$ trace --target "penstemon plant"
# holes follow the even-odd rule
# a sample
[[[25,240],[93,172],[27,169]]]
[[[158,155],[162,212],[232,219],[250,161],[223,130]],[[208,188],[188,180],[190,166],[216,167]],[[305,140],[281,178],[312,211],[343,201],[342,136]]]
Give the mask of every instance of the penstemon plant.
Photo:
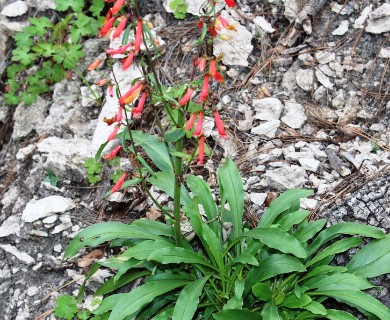
[[[309,211],[299,209],[299,198],[310,196],[312,192],[307,190],[289,190],[273,201],[260,220],[256,229],[243,224],[244,196],[242,180],[234,162],[228,158],[218,170],[219,198],[215,200],[208,184],[201,178],[187,173],[187,169],[197,155],[197,165],[203,165],[206,149],[206,140],[203,134],[203,120],[206,114],[213,114],[218,132],[225,139],[227,135],[217,109],[213,109],[211,88],[224,83],[224,78],[220,72],[219,59],[210,55],[212,42],[222,28],[236,30],[216,10],[216,1],[207,1],[207,7],[198,24],[200,29],[199,44],[200,52],[195,59],[191,80],[185,85],[169,88],[160,83],[154,60],[158,55],[156,43],[148,24],[142,20],[136,0],[125,6],[124,0],[117,0],[109,10],[100,34],[115,38],[123,34],[122,46],[117,49],[107,49],[107,55],[124,54],[121,67],[125,70],[137,62],[143,72],[143,78],[135,80],[127,91],[122,93],[117,82],[101,79],[98,83],[108,85],[109,91],[118,98],[118,112],[113,118],[104,120],[114,128],[88,168],[94,175],[101,157],[107,160],[115,159],[120,152],[131,153],[137,165],[137,172],[117,175],[115,184],[107,196],[138,183],[165,215],[166,223],[141,219],[128,224],[113,222],[98,223],[83,230],[73,239],[64,254],[64,258],[73,257],[83,247],[95,247],[107,242],[113,247],[119,248],[119,254],[92,265],[86,281],[100,268],[110,268],[115,275],[101,285],[94,294],[105,296],[98,308],[87,314],[94,319],[120,320],[125,319],[185,320],[198,319],[263,319],[267,320],[312,319],[358,319],[350,313],[329,307],[328,300],[336,300],[356,308],[370,319],[390,320],[390,310],[376,299],[363,291],[374,287],[367,279],[390,272],[390,237],[378,228],[346,221],[326,228],[324,219],[308,221]],[[138,117],[142,116],[145,108],[152,108],[161,137],[132,129]],[[360,246],[362,242],[361,236],[375,239],[358,251],[344,267],[331,264],[336,255]],[[150,185],[168,194],[174,201],[173,209],[161,205],[149,192]],[[71,298],[63,298],[67,304],[58,307],[60,314],[68,314],[70,320],[77,311]],[[191,154],[186,153],[184,147],[187,139],[197,139],[196,147]],[[109,153],[103,153],[104,148],[115,139],[121,140]],[[138,280],[139,286],[127,293],[128,284]],[[225,0],[227,7],[235,8],[234,0]],[[103,62],[97,60],[88,69],[94,69]],[[134,30],[134,41],[129,40],[130,30]],[[85,283],[81,288],[79,298],[83,296]]]

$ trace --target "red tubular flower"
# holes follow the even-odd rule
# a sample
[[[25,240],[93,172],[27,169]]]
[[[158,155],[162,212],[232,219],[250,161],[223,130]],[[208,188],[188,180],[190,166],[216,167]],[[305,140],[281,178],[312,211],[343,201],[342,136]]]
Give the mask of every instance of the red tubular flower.
[[[202,87],[202,90],[200,94],[200,101],[203,102],[205,101],[208,95],[209,83],[209,75],[205,75]]]
[[[192,95],[194,91],[192,88],[188,88],[186,93],[181,99],[179,102],[179,105],[182,106],[186,105],[189,102]]]
[[[148,93],[144,92],[139,101],[137,107],[132,110],[132,113],[134,117],[139,117],[141,114],[143,110],[145,103],[147,95],[147,94]]]
[[[113,87],[113,85],[110,85],[108,88],[109,96],[112,97],[114,96]]]
[[[197,164],[200,165],[202,165],[204,161],[205,143],[205,139],[203,135],[200,138],[199,142],[198,153],[198,160]]]
[[[235,7],[236,5],[236,4],[234,0],[225,0],[226,5],[229,7]]]
[[[98,86],[103,86],[103,85],[107,84],[108,80],[106,79],[101,79],[97,81],[96,84]]]
[[[227,137],[225,129],[222,121],[218,112],[219,111],[214,111],[214,117],[217,129],[220,136],[224,139],[228,138]]]
[[[112,8],[112,14],[115,14],[119,12],[123,5],[125,0],[117,0]]]
[[[218,34],[216,28],[214,26],[210,26],[209,29],[210,35],[214,37],[216,37]]]
[[[228,22],[225,18],[224,19],[222,15],[219,15],[218,17],[220,22],[224,28],[228,30],[232,30],[237,31],[236,26],[228,23]]]
[[[103,26],[100,32],[100,36],[105,36],[107,33],[112,27],[114,23],[115,19],[115,17],[113,17],[109,19]]]
[[[103,26],[104,25],[111,19],[112,15],[112,9],[110,8],[107,13],[103,22]]]
[[[185,127],[185,130],[189,131],[190,130],[191,130],[194,124],[195,119],[196,117],[196,113],[192,113]]]
[[[205,70],[206,66],[206,59],[203,55],[202,57],[198,58],[197,62],[197,66],[200,71],[203,72]]]
[[[214,78],[215,78],[217,72],[216,63],[215,59],[213,57],[210,62],[209,71],[209,75]]]
[[[103,155],[103,158],[107,160],[112,159],[117,156],[117,155],[121,149],[122,148],[121,144],[120,146],[118,146],[112,150],[109,154]]]
[[[126,177],[126,173],[123,173],[122,175],[111,190],[111,194],[112,194],[120,190],[122,187]]]
[[[142,19],[139,19],[138,22],[136,29],[136,31],[134,47],[135,52],[137,53],[139,52],[142,40]]]
[[[131,96],[139,87],[140,89],[141,83],[142,82],[138,81],[119,99],[119,103],[120,105],[124,105],[126,103],[125,100]]]
[[[203,116],[204,114],[202,110],[201,112],[199,112],[198,120],[196,126],[195,131],[193,135],[196,137],[198,137],[202,135],[203,127]]]
[[[119,129],[119,125],[116,125],[114,128],[114,129],[108,137],[107,140],[107,142],[111,141],[115,138],[117,134]]]
[[[215,73],[214,79],[221,83],[224,83],[224,79],[222,75],[217,71],[216,70],[216,75]]]
[[[123,31],[124,30],[126,26],[127,20],[125,16],[121,16],[122,20],[119,23],[113,34],[112,39],[113,40],[120,36]]]
[[[121,104],[118,109],[118,111],[116,117],[116,122],[121,123],[123,116],[123,107]]]
[[[108,55],[120,54],[124,53],[127,49],[133,45],[132,43],[129,43],[116,49],[107,49],[106,52]]]
[[[100,59],[95,60],[93,63],[92,63],[89,65],[87,69],[89,70],[93,70],[97,68],[101,63],[103,61]]]
[[[122,60],[122,68],[124,71],[128,69],[132,64],[134,57],[134,51],[131,51],[127,57]]]

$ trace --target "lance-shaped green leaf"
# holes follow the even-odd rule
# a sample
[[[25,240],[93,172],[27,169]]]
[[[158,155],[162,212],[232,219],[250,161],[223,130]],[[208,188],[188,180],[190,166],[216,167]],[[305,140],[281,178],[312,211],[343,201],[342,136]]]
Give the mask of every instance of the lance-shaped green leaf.
[[[241,319],[250,320],[257,320],[262,319],[261,315],[260,314],[256,312],[250,311],[247,309],[227,309],[229,310],[224,310],[220,312],[213,314],[214,319],[217,320],[243,320]]]
[[[311,190],[307,190],[293,189],[287,191],[283,193],[271,203],[271,205],[266,210],[261,218],[259,222],[259,227],[269,227],[281,213],[291,208],[295,203],[297,201],[302,198],[310,196],[314,192]]]
[[[385,306],[376,299],[368,294],[361,292],[357,291],[343,290],[319,290],[311,293],[311,295],[326,296],[332,297],[338,300],[340,300],[352,306],[360,308],[366,311],[375,315],[381,320],[386,320],[390,319],[390,309]]]
[[[242,220],[244,208],[244,193],[242,181],[241,177],[238,170],[236,166],[232,160],[228,158],[225,163],[218,170],[218,177],[223,194],[229,204],[232,216],[233,230],[233,239],[240,237],[242,232]]]
[[[306,225],[300,227],[294,235],[300,242],[306,242],[316,235],[324,227],[326,223],[326,219],[321,219],[314,221],[306,224]]]
[[[209,276],[206,276],[191,283],[184,288],[181,292],[177,300],[173,314],[172,320],[189,320],[193,319],[193,317],[197,309],[199,302],[199,298],[202,293],[203,288],[205,284],[209,278]]]
[[[319,233],[313,242],[308,248],[308,256],[312,256],[321,246],[337,237],[342,234],[347,235],[357,235],[366,237],[377,238],[382,238],[386,235],[383,231],[378,228],[371,226],[357,223],[353,222],[342,222],[337,224],[333,225]]]
[[[351,248],[356,247],[360,245],[362,241],[360,238],[345,238],[334,243],[320,252],[312,259],[307,263],[306,262],[306,267],[308,267],[320,261],[329,256],[330,256],[347,251]]]
[[[278,223],[281,230],[286,231],[290,230],[293,225],[297,225],[300,223],[309,216],[310,212],[306,210],[298,210],[300,211],[295,211],[288,214],[279,221]]]
[[[326,318],[332,320],[358,320],[358,318],[347,312],[333,309],[327,309],[327,315],[325,315]]]
[[[320,275],[309,279],[302,284],[310,289],[331,290],[364,290],[374,287],[367,279],[359,277],[353,274],[347,273],[337,273],[329,275]]]
[[[264,307],[261,313],[263,320],[280,320],[281,318],[278,311],[278,307],[276,305],[274,300],[270,300],[272,301],[267,302]]]
[[[172,263],[176,264],[183,263],[194,263],[204,265],[209,267],[214,268],[208,261],[198,254],[190,250],[182,248],[177,247],[171,248],[162,249],[153,253],[149,255],[148,259],[149,261],[153,260],[159,262],[163,264],[168,264]]]
[[[151,254],[165,248],[172,248],[176,246],[172,243],[164,240],[146,240],[141,242],[140,242],[129,248],[122,253],[117,259],[119,260],[126,261],[133,258],[140,260],[146,260],[150,254]]]
[[[224,269],[222,253],[221,243],[220,239],[218,239],[214,232],[207,224],[203,223],[202,226],[202,235],[210,253],[219,269],[221,271]]]
[[[300,258],[306,258],[306,252],[297,239],[293,236],[281,230],[274,228],[256,228],[246,232],[242,236],[255,238],[266,245],[271,248],[276,249],[284,253],[290,253]]]
[[[372,241],[366,245],[356,253],[346,267],[348,268],[349,272],[353,273],[359,276],[369,278],[378,276],[384,274],[390,273],[390,237],[389,235],[382,239]]]
[[[162,280],[144,284],[143,286],[139,287],[124,295],[122,299],[115,305],[110,315],[109,320],[121,320],[127,317],[131,318],[146,305],[155,299],[155,298],[175,289],[185,285],[189,282],[178,279],[174,280]]]
[[[71,242],[67,248],[64,254],[64,258],[68,258],[75,255],[80,249],[86,246],[94,247],[106,241],[117,239],[152,239],[156,240],[161,239],[159,236],[146,232],[139,228],[132,225],[128,225],[123,223],[115,222],[105,222],[101,223],[95,224],[81,231]]]

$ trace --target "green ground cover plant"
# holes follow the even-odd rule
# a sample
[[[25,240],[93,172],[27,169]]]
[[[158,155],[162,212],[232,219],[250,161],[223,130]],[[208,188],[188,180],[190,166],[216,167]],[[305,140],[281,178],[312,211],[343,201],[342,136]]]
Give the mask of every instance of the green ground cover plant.
[[[103,162],[116,159],[121,152],[133,158],[137,172],[120,172],[114,178],[115,184],[106,196],[125,191],[127,187],[138,184],[163,214],[164,222],[141,219],[128,224],[117,222],[98,223],[83,230],[72,240],[65,252],[64,258],[71,258],[84,248],[92,248],[105,244],[119,253],[92,265],[85,282],[101,268],[109,268],[114,274],[93,293],[104,298],[96,309],[91,312],[79,309],[71,296],[57,298],[56,316],[67,319],[82,318],[118,320],[129,319],[145,320],[238,319],[290,320],[317,319],[346,320],[358,318],[339,307],[344,304],[356,309],[368,319],[390,320],[390,309],[364,291],[375,287],[368,279],[390,273],[390,237],[378,228],[352,222],[343,222],[328,227],[325,219],[310,221],[308,211],[300,209],[300,199],[312,195],[310,190],[288,190],[275,199],[263,214],[256,227],[252,228],[244,222],[244,191],[239,170],[231,159],[227,159],[218,168],[218,190],[213,190],[201,177],[189,174],[189,168],[196,157],[198,165],[202,165],[207,154],[207,140],[203,133],[204,115],[214,116],[217,129],[222,139],[227,137],[212,91],[224,82],[219,59],[211,54],[213,40],[222,28],[236,30],[216,10],[214,1],[209,1],[199,22],[199,52],[194,60],[193,73],[187,83],[169,87],[160,83],[154,62],[159,53],[152,33],[147,23],[142,20],[137,1],[125,4],[123,0],[116,0],[110,8],[100,34],[105,35],[110,32],[112,38],[118,37],[123,30],[122,46],[106,53],[111,54],[123,53],[122,68],[126,71],[135,61],[143,72],[143,78],[135,79],[126,92],[121,92],[116,81],[101,79],[118,98],[118,111],[116,116],[105,120],[114,129],[93,159],[86,164],[89,175],[98,176]],[[146,108],[151,108],[159,135],[133,129]],[[168,194],[173,200],[173,208],[162,204],[150,194],[150,185]],[[335,265],[335,257],[351,249],[357,250],[345,265]],[[85,284],[80,289],[78,300],[83,300]],[[129,285],[138,280],[140,284],[131,291]],[[234,9],[235,1],[226,0],[226,5]],[[363,247],[363,238],[372,240]],[[129,40],[130,31],[134,33],[133,40]],[[189,141],[192,148],[184,148]]]
[[[7,71],[6,91],[5,98],[7,104],[16,105],[22,102],[29,105],[36,101],[38,96],[49,91],[51,85],[60,81],[76,68],[78,61],[85,56],[82,47],[82,40],[86,37],[95,36],[102,20],[101,14],[104,7],[104,0],[93,0],[91,4],[86,5],[84,1],[76,1],[56,0],[56,9],[60,18],[52,20],[45,16],[29,18],[30,25],[25,27],[14,36],[15,46],[11,58],[12,64],[8,66]]]

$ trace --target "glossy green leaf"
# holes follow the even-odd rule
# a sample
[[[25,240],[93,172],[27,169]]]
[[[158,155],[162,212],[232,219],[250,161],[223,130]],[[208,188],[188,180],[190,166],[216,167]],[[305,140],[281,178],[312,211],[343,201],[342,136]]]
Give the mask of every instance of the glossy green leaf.
[[[100,304],[98,308],[92,311],[93,314],[98,315],[102,315],[112,310],[117,304],[120,301],[127,295],[126,293],[122,293],[120,294],[116,294],[110,295],[103,299],[102,303]]]
[[[355,254],[351,260],[346,266],[350,272],[356,275],[369,278],[378,276],[384,274],[390,273],[390,237],[388,234],[385,238],[377,240],[372,241],[366,245]]]
[[[278,307],[276,306],[275,301],[272,300],[265,304],[265,305],[261,313],[262,317],[263,320],[281,320],[281,318],[278,311]]]
[[[154,221],[146,219],[138,219],[134,221],[133,220],[132,225],[141,229],[146,233],[150,233],[161,236],[174,237],[174,230],[172,226],[158,221]]]
[[[209,276],[197,280],[184,287],[179,296],[177,300],[173,314],[172,320],[189,320],[193,319],[193,317],[197,309],[199,302],[199,298],[202,293],[203,288],[205,284],[209,278]]]
[[[155,176],[148,179],[147,181],[157,188],[167,193],[170,197],[174,198],[174,189],[175,177],[173,173],[164,172],[160,171],[161,172],[157,172]],[[188,192],[184,186],[183,184],[181,187],[181,202],[182,204],[187,206],[191,206],[192,202],[191,198]]]
[[[300,258],[306,258],[306,252],[297,239],[293,236],[281,230],[274,228],[256,228],[251,230],[244,233],[243,236],[247,237],[251,237],[256,239],[271,248],[276,249],[284,253],[290,253]]]
[[[229,310],[224,310],[220,312],[213,314],[214,319],[217,320],[244,320],[242,319],[249,320],[257,320],[262,319],[260,314],[256,312],[250,311],[247,309],[238,310],[236,309],[227,309]]]
[[[164,172],[169,173],[173,173],[173,169],[169,154],[165,144],[158,136],[140,132],[141,131],[132,131],[132,136],[134,140],[136,146],[139,146],[144,149],[144,150],[153,162],[158,168]],[[128,132],[126,138],[129,139]]]
[[[292,308],[292,309],[297,308],[301,308],[309,304],[312,300],[309,295],[305,294],[303,294],[299,297],[294,294],[291,294],[286,298],[282,304],[283,307]]]
[[[338,241],[327,247],[316,255],[313,259],[306,263],[306,267],[308,267],[320,261],[329,256],[330,256],[347,251],[351,248],[356,247],[360,245],[362,241],[360,238],[356,238],[352,237],[354,238],[346,238]]]
[[[217,217],[218,209],[214,199],[213,198],[209,186],[203,179],[196,176],[191,175],[187,177],[186,181],[188,185],[194,196],[198,196],[198,198],[204,209],[208,221],[214,220]],[[216,233],[218,229],[218,223],[219,222],[215,221],[210,223],[210,226]]]
[[[147,275],[151,272],[147,270],[141,271],[134,270],[130,270],[123,274],[116,282],[114,278],[111,278],[105,282],[96,290],[95,295],[103,295],[111,292],[139,278]]]
[[[180,287],[184,286],[189,282],[177,279],[175,280],[164,280],[147,283],[139,287],[124,295],[122,299],[117,302],[110,315],[109,320],[121,320],[127,317],[131,317],[133,316],[146,305],[152,301],[157,297],[168,292]]]
[[[166,141],[171,142],[175,142],[179,140],[184,137],[185,133],[185,130],[182,128],[175,128],[165,133],[165,137]]]
[[[171,309],[166,310],[152,318],[152,320],[164,320],[171,319],[169,318],[173,315],[174,309],[174,308],[169,308]]]
[[[272,296],[272,291],[270,287],[270,284],[266,283],[258,283],[253,286],[252,289],[253,294],[260,300],[263,301],[267,301],[271,300]]]
[[[172,243],[167,241],[161,240],[153,241],[155,240],[146,240],[141,242],[140,242],[124,251],[117,259],[119,260],[126,261],[130,259],[130,258],[134,258],[138,260],[146,260],[150,254],[151,254],[165,248],[172,248],[176,246]]]
[[[293,226],[299,224],[309,216],[310,212],[306,210],[298,210],[300,211],[295,211],[288,214],[279,221],[278,223],[280,227],[279,228],[284,231],[289,231],[292,227]]]
[[[358,320],[358,318],[347,312],[333,309],[327,309],[327,315],[325,315],[326,318],[332,320]]]
[[[306,279],[319,275],[323,275],[337,272],[338,273],[342,273],[348,271],[348,269],[347,268],[342,266],[337,266],[324,265],[317,267],[312,270],[304,277],[301,279]]]
[[[353,306],[355,306],[375,315],[381,320],[386,320],[390,319],[390,309],[385,306],[376,299],[370,295],[362,292],[357,291],[343,290],[317,290],[319,291],[312,292],[311,295],[325,296],[329,296],[342,301]]]
[[[244,252],[234,259],[233,263],[241,263],[245,265],[246,264],[257,266],[259,265],[259,263],[257,259],[252,255],[248,254],[249,253]]]
[[[329,275],[320,275],[309,279],[302,284],[310,289],[331,290],[364,290],[374,287],[367,279],[359,277],[353,274],[347,273],[337,273]]]
[[[170,248],[162,249],[149,255],[148,260],[153,260],[164,264],[175,263],[173,264],[184,263],[194,263],[203,265],[208,266],[213,268],[213,266],[203,258],[203,257],[196,253],[187,249],[175,247],[176,248]]]
[[[132,225],[128,225],[123,223],[117,222],[105,222],[92,225],[81,231],[71,242],[65,251],[64,258],[68,258],[73,256],[82,248],[86,246],[96,247],[98,245],[106,241],[120,238],[127,239],[152,239],[156,240],[161,239],[159,236],[146,232],[139,228]]]
[[[308,248],[308,256],[312,256],[316,252],[318,251],[321,246],[337,237],[342,234],[347,235],[357,235],[366,237],[377,238],[382,238],[386,235],[383,231],[378,228],[371,226],[357,223],[353,222],[342,222],[331,226],[320,232],[313,242]]]
[[[305,309],[313,313],[313,314],[320,315],[325,315],[327,314],[327,310],[326,309],[323,305],[316,301],[311,301],[311,302],[303,307]]]
[[[218,177],[223,194],[229,204],[232,215],[233,229],[233,239],[240,237],[242,232],[242,220],[244,208],[244,193],[242,181],[240,174],[236,166],[232,160],[227,158],[225,164],[218,169]]]
[[[223,258],[222,255],[221,240],[217,238],[216,234],[214,232],[207,224],[203,223],[202,224],[202,234],[206,244],[208,248],[208,252],[210,252],[215,261],[216,265],[220,271],[224,270]]]
[[[297,201],[302,198],[310,196],[314,192],[311,190],[292,189],[287,191],[283,193],[272,202],[269,208],[267,208],[259,222],[259,227],[269,227],[275,220],[279,215],[281,213],[287,210]]]
[[[321,231],[326,224],[326,219],[321,219],[311,222],[310,221],[307,225],[300,227],[294,235],[300,242],[306,242],[316,235],[319,231]]]

